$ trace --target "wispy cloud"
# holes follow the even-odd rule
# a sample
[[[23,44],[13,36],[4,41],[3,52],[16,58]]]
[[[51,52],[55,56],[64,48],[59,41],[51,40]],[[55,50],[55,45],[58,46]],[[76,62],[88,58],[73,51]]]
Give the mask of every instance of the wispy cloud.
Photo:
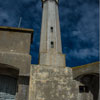
[[[88,63],[99,60],[99,49],[98,51],[99,45],[99,22],[98,24],[99,17],[98,0],[77,0],[75,1],[71,0],[67,0],[65,4],[65,0],[61,1],[63,2],[60,1],[61,5],[60,6],[60,16],[61,24],[62,38],[63,52],[67,55],[66,60],[68,66],[74,66],[83,64]],[[85,63],[79,63],[83,61]],[[62,12],[63,9],[63,14]],[[77,62],[74,62],[75,61]]]
[[[66,58],[66,62],[68,66],[75,66],[84,64],[99,60],[99,36],[99,25],[98,21],[99,17],[98,13],[99,14],[98,10],[99,10],[98,4],[99,0],[59,0],[59,7],[61,31],[62,38],[63,52],[67,55]],[[1,0],[0,1],[0,26],[7,26],[16,27],[18,26],[19,18],[22,17],[22,20],[21,27],[26,28],[33,28],[34,30],[34,34],[33,43],[31,46],[32,63],[38,63],[39,44],[40,40],[40,33],[42,14],[41,0],[9,0],[5,0],[5,2],[4,2]]]

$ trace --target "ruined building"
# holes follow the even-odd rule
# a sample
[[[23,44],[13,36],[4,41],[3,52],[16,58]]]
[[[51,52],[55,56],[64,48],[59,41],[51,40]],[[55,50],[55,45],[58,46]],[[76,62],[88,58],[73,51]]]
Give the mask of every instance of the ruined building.
[[[39,64],[37,65],[31,65],[31,57],[29,53],[30,51],[30,46],[32,42],[33,34],[33,30],[31,29],[14,28],[8,27],[0,27],[0,100],[99,100],[99,62],[97,62],[85,65],[72,68],[65,65],[65,56],[62,52],[61,39],[60,28],[59,23],[58,4],[58,0],[42,0],[43,10],[42,22],[41,33],[40,47],[39,56]]]

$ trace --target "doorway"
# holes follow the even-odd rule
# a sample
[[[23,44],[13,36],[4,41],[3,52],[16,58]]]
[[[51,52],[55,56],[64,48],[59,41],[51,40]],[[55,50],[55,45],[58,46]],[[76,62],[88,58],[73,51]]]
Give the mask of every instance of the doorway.
[[[16,96],[16,92],[17,82],[17,78],[15,78],[8,76],[4,75],[0,75],[0,100],[15,100]]]

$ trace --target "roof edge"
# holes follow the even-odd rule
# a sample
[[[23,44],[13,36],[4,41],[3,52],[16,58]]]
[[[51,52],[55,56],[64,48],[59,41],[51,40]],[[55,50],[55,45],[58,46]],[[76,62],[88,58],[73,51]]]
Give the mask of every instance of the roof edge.
[[[86,67],[89,67],[91,65],[98,64],[99,66],[100,62],[100,61],[96,61],[98,62],[95,62],[83,65],[74,67],[72,67],[73,71],[75,69]]]
[[[0,30],[10,31],[23,32],[33,33],[35,31],[33,29],[21,28],[12,27],[0,26]]]

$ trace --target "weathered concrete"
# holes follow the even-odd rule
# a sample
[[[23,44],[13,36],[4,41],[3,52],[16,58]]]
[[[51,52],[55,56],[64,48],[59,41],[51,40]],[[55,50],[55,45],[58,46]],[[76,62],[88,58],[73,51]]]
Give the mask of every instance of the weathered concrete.
[[[40,53],[39,51],[39,65],[32,65],[31,68],[30,79],[29,96],[29,100],[67,100],[77,100],[78,94],[78,82],[74,80],[73,81],[72,72],[71,68],[65,67],[65,56],[66,55],[62,54],[62,49],[60,32],[60,28],[58,10],[58,0],[42,0],[43,6],[42,27],[41,30]]]
[[[81,93],[79,93],[78,100],[81,100],[79,99],[84,100],[98,100],[99,98],[99,66],[100,62],[94,62],[96,63],[91,63],[86,65],[74,67],[72,68],[73,72],[73,76],[75,80],[76,79],[78,82],[79,80],[79,86],[86,86],[88,90],[88,92],[84,92],[84,91]]]
[[[0,63],[9,65],[14,67],[15,68],[19,69],[19,75],[25,75],[29,76],[30,71],[30,67],[29,67],[31,63],[31,56],[27,54],[28,55],[24,54],[14,53],[4,52],[0,52]]]
[[[18,92],[16,96],[16,100],[28,100],[29,90],[29,77],[25,76],[20,76],[18,79],[18,85],[19,83],[18,88]]]
[[[31,61],[31,57],[29,53],[30,51],[30,45],[32,41],[32,38],[33,30],[29,29],[16,28],[6,27],[0,27],[0,75],[4,75],[12,77],[15,77],[17,81],[16,94],[16,100],[28,100],[28,95],[29,81],[30,69]]]
[[[65,99],[70,100],[77,100],[78,96],[78,83],[74,80],[73,80],[72,76],[72,72],[71,68],[65,67],[67,68],[63,68],[59,66],[60,67],[56,66],[47,66],[39,65],[35,66],[37,65],[32,65],[31,68],[30,81],[29,100],[67,100]]]
[[[32,35],[33,30],[27,29],[14,28],[6,27],[0,27],[0,63],[3,64],[9,65],[15,67],[13,68],[19,69],[19,74],[22,75],[27,75],[29,76],[30,71],[30,67],[29,67],[31,63],[31,56],[29,55],[30,47],[30,46]]]
[[[59,18],[58,9],[58,5],[55,1],[57,0],[45,0],[45,2],[43,2],[43,9],[42,22],[41,33],[40,48],[40,53],[44,53],[48,52],[46,53],[53,51],[53,52],[62,53],[61,39],[60,30]],[[53,46],[55,47],[51,48],[51,44],[52,46],[51,42],[53,42]]]
[[[58,10],[58,0],[42,0],[43,6],[43,15],[42,20],[41,37],[40,48],[39,65],[31,65],[31,58],[30,53],[29,55],[30,47],[30,43],[32,39],[32,36],[33,30],[28,29],[16,28],[4,27],[0,27],[0,75],[4,75],[16,78],[17,82],[16,93],[16,100],[99,100],[99,62],[82,66],[72,68],[65,67],[65,56],[62,52],[61,40],[60,31],[59,19]],[[82,90],[82,93],[79,87],[81,86],[85,87],[89,87],[88,88],[89,91],[84,91],[85,89]],[[30,66],[31,66],[31,70],[30,71]]]
[[[73,75],[74,78],[77,78],[79,76],[89,74],[94,74],[98,73],[99,75],[99,66],[100,62],[94,62],[96,63],[92,63],[80,66],[72,67]]]
[[[66,55],[62,54],[62,51],[61,39],[60,30],[59,17],[58,10],[58,0],[42,0],[43,6],[42,24],[41,31],[40,49],[39,58],[39,64],[42,65],[47,65],[58,66],[62,66],[62,67],[66,66],[65,63],[65,56]]]
[[[56,53],[50,52],[48,53],[40,53],[39,64],[44,65],[49,65],[56,66],[60,66],[64,68],[66,64],[65,61],[65,55],[60,53]]]
[[[30,46],[33,30],[32,29],[28,29],[18,28],[4,27],[0,27],[0,52],[19,53],[29,54],[30,50]]]

